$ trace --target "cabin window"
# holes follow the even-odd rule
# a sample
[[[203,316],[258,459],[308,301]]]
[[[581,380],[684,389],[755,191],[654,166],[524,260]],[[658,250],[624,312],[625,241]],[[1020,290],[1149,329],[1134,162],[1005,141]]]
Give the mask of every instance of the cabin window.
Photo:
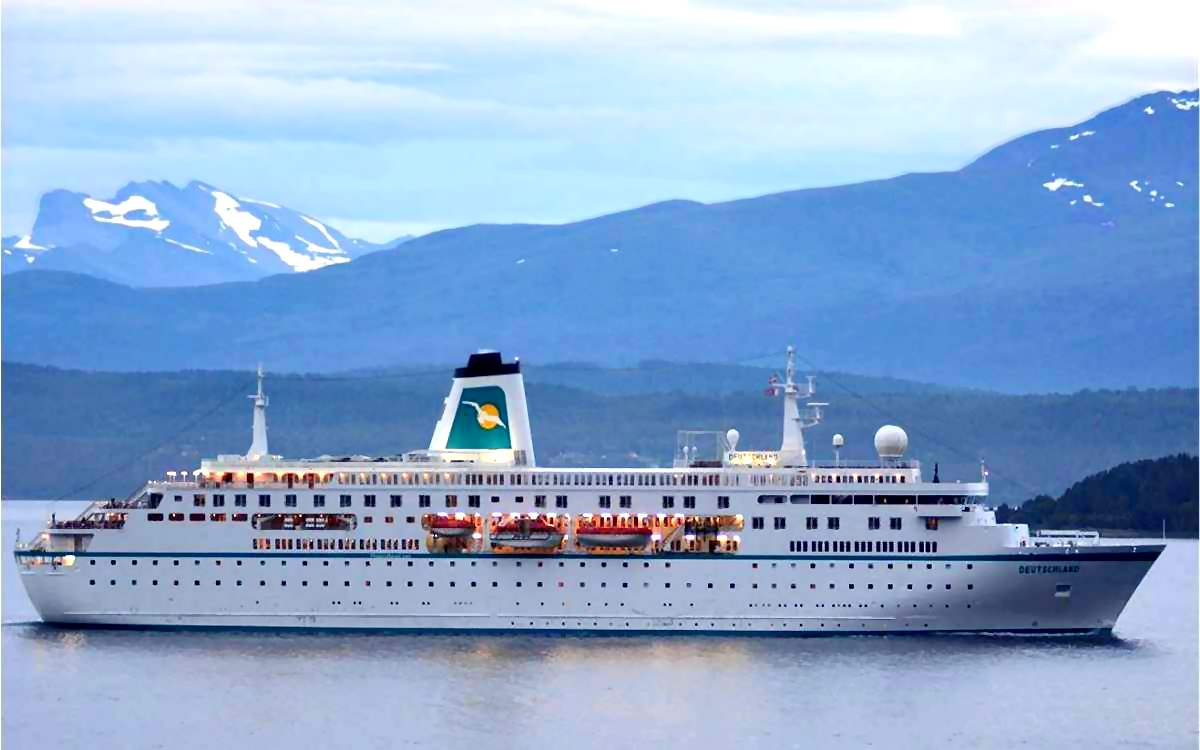
[[[568,508],[568,495],[557,495],[556,498],[555,508]]]
[[[840,517],[829,517],[827,520],[827,528],[830,530],[836,530],[840,529]]]
[[[880,517],[868,517],[868,530],[876,530],[880,529]]]
[[[765,526],[764,517],[752,517],[752,529],[763,529]]]
[[[419,496],[419,507],[424,508],[431,507],[431,496],[429,495],[423,494]]]
[[[342,494],[339,498],[339,507],[343,508],[347,508],[351,507],[351,495],[347,494]]]
[[[206,515],[203,513],[190,513],[189,516],[189,521],[196,522],[202,522],[206,520]]]
[[[481,496],[477,495],[468,495],[468,506],[473,508],[477,508],[481,507]]]
[[[730,506],[730,498],[727,496],[718,496],[717,501],[717,509],[728,509]]]
[[[395,508],[402,507],[402,495],[390,495],[390,507]]]
[[[364,495],[364,507],[376,507],[376,496],[372,494]]]
[[[204,494],[197,494],[193,496],[193,503],[194,507],[204,507],[206,504],[206,499]]]
[[[892,530],[902,530],[902,518],[897,517],[889,518],[889,528]]]
[[[631,496],[619,496],[619,504],[621,508],[631,508],[632,506]]]
[[[665,509],[674,508],[674,496],[663,496],[662,501],[662,507]]]
[[[611,496],[605,495],[601,495],[599,498],[599,507],[606,509],[611,508]]]
[[[774,530],[781,530],[786,528],[786,518],[777,516],[778,517],[774,517]]]
[[[686,509],[694,509],[696,506],[696,498],[693,496],[683,496],[683,507]]]
[[[457,495],[450,494],[445,496],[445,507],[449,508],[453,508],[458,507],[458,500]]]
[[[147,513],[147,521],[157,522],[161,522],[164,517],[162,513]]]
[[[285,497],[285,507],[297,507],[297,495],[293,494],[286,494]]]
[[[935,531],[938,529],[938,525],[939,519],[936,517],[925,518],[925,526],[927,530]]]
[[[537,508],[546,508],[546,495],[534,495],[534,506]]]
[[[258,497],[258,503],[259,507],[270,507],[271,503],[271,496],[268,494],[260,494]]]
[[[325,507],[325,497],[323,494],[313,495],[313,503],[314,507]]]
[[[246,507],[247,503],[247,496],[244,494],[235,494],[234,502],[236,507]]]
[[[212,499],[212,503],[213,507],[225,507],[225,496],[222,494],[215,494]]]
[[[815,530],[819,528],[819,519],[816,517],[806,517],[806,530]]]

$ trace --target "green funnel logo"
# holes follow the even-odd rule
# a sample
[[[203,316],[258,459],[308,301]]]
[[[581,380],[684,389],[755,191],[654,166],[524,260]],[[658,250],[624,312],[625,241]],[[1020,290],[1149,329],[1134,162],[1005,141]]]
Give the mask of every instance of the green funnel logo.
[[[506,400],[504,390],[496,385],[463,389],[447,443],[447,449],[479,450],[484,449],[510,449],[511,443]]]

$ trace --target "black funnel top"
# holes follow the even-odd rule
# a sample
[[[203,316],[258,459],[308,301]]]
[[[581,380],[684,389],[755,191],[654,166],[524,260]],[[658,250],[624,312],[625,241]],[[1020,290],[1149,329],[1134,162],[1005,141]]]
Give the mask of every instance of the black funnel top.
[[[520,362],[504,363],[500,352],[482,352],[470,355],[466,367],[455,368],[455,377],[459,378],[516,374],[520,373]]]

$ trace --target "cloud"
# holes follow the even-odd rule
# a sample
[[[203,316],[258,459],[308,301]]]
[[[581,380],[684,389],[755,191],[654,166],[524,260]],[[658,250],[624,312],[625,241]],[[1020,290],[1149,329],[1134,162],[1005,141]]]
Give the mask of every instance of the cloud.
[[[163,4],[146,0],[9,0],[3,5],[4,221],[24,222],[42,189],[113,189],[135,177],[199,178],[306,210],[361,221],[425,226],[546,218],[564,220],[670,197],[716,200],[775,190],[958,166],[999,141],[1032,129],[1069,123],[1165,82],[1194,87],[1196,62],[1189,47],[1197,11],[1191,4],[1002,0],[949,4],[854,0],[813,4],[620,0],[515,0],[502,8],[477,0],[418,3],[233,2]]]

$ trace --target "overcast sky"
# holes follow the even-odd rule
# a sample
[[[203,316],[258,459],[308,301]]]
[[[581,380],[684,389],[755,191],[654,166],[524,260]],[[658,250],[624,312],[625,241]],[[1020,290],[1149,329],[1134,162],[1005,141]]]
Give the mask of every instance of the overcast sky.
[[[203,180],[242,196],[277,202],[324,218],[348,233],[381,241],[403,233],[480,222],[562,222],[676,197],[715,201],[801,187],[842,183],[912,171],[956,168],[992,145],[1033,129],[1070,124],[1148,90],[1195,88],[1198,2],[1045,0],[913,4],[875,0],[818,3],[607,0],[316,3],[231,0],[195,2],[4,0],[2,14],[3,234],[23,234],[31,228],[41,192],[63,187],[107,197],[131,179]]]

